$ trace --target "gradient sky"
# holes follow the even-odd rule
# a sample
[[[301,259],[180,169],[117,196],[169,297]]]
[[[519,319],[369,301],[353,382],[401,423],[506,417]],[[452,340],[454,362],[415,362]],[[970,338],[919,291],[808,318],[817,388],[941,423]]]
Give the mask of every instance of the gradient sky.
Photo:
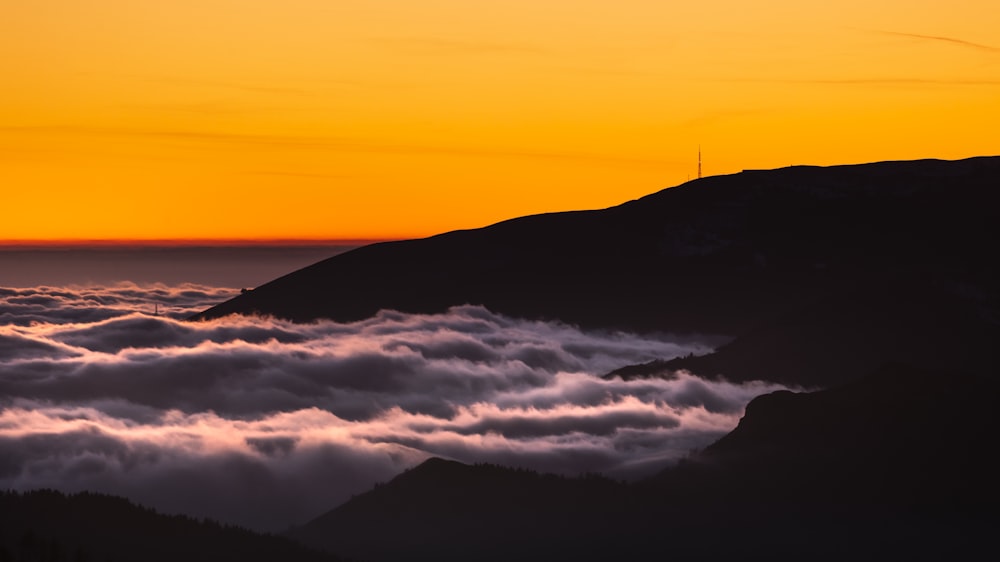
[[[697,174],[697,146],[703,146],[705,175],[798,164],[831,164],[931,157],[950,159],[1000,153],[1000,3],[995,0],[842,0],[835,2],[708,0],[675,3],[662,0],[420,0],[4,0],[0,6],[0,187],[4,211],[0,239],[375,238],[422,236],[537,212],[610,206],[679,183]]]

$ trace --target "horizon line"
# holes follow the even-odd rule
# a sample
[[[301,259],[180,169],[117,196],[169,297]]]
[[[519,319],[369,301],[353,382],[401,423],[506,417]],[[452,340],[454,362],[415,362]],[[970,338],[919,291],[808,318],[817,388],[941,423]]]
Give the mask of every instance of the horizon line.
[[[333,246],[361,246],[375,243],[410,239],[403,237],[386,237],[382,238],[103,238],[27,239],[0,239],[0,248],[32,249],[77,248],[173,247],[288,247]]]

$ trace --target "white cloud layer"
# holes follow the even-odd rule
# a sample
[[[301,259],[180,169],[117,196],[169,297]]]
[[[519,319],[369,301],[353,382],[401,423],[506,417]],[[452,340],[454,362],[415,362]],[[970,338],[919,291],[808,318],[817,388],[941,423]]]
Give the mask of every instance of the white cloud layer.
[[[599,375],[628,364],[709,351],[706,345],[674,338],[580,331],[568,325],[511,319],[475,306],[456,307],[443,314],[419,315],[385,312],[362,322],[297,324],[268,318],[231,317],[209,322],[186,322],[178,319],[232,294],[227,288],[126,286],[0,290],[0,487],[103,491],[123,495],[163,510],[213,517],[261,529],[275,529],[310,518],[433,454],[468,462],[492,462],[570,474],[590,470],[622,477],[644,474],[734,428],[748,400],[778,387],[761,383],[739,385],[703,380],[683,372],[672,380],[603,380]],[[149,316],[152,301],[164,303],[165,315]]]

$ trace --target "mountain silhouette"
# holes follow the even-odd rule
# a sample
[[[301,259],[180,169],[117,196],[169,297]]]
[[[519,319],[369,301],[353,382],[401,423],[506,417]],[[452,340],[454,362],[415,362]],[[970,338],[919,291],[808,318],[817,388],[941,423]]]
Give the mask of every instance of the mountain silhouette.
[[[28,492],[0,492],[0,561],[148,562],[205,561],[271,561],[332,562],[341,559],[302,546],[285,538],[257,533],[207,520],[197,520],[184,516],[167,516],[131,503],[123,498],[93,493],[65,494],[48,489]]]
[[[700,179],[607,209],[529,216],[474,230],[456,231],[424,239],[374,244],[341,254],[275,280],[197,315],[196,320],[254,312],[301,321],[327,318],[345,322],[367,318],[383,308],[418,313],[442,312],[452,305],[479,304],[499,313],[534,319],[555,319],[589,328],[725,335],[734,339],[715,354],[653,365],[629,376],[656,376],[660,370],[686,368],[705,376],[723,375],[732,380],[763,379],[803,386],[829,386],[892,361],[978,373],[995,371],[1000,323],[997,289],[1000,281],[988,259],[1000,234],[1000,157],[981,157],[958,161],[927,160],[827,167],[799,166]]]
[[[581,553],[599,546],[610,555],[609,545],[601,545],[585,540],[585,536],[604,537],[609,513],[599,514],[594,511],[595,502],[607,508],[625,499],[625,486],[598,476],[568,478],[485,464],[472,466],[436,458],[432,458],[371,491],[356,497],[304,526],[290,530],[288,535],[309,545],[334,549],[347,555],[367,559],[420,559],[507,560],[527,556],[526,549],[536,549],[531,557],[563,560],[569,553]],[[573,545],[551,540],[553,536],[574,538]],[[588,528],[593,533],[581,533]]]
[[[457,559],[513,560],[572,559],[582,560],[672,558],[687,560],[883,560],[890,559],[931,560],[963,558],[992,549],[1000,489],[989,445],[1000,420],[993,403],[1000,389],[994,380],[892,365],[843,386],[811,393],[777,392],[754,399],[737,428],[705,450],[647,480],[628,485],[595,477],[565,478],[488,465],[470,466],[434,458],[288,533],[302,542],[376,560]]]

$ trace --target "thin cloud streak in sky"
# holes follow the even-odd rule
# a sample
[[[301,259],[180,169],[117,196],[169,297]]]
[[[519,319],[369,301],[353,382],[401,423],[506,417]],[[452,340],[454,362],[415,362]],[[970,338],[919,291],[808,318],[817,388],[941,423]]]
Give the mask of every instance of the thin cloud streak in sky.
[[[329,321],[301,324],[261,317],[231,317],[209,322],[186,322],[167,316],[149,316],[129,309],[152,297],[132,286],[3,290],[0,299],[0,487],[84,489],[120,494],[163,510],[210,516],[260,529],[276,529],[308,519],[433,454],[468,462],[491,462],[563,473],[598,471],[621,478],[647,474],[734,428],[749,399],[779,387],[760,383],[736,385],[680,373],[671,379],[605,380],[599,376],[622,365],[709,351],[711,342],[608,332],[583,332],[569,325],[506,318],[476,306],[460,306],[441,314],[416,315],[385,311],[368,320],[344,324]],[[229,289],[155,287],[148,290],[186,311],[225,298]]]
[[[872,78],[850,78],[806,79],[760,78],[749,78],[726,80],[728,82],[755,83],[774,83],[816,85],[871,85],[954,86],[1000,86],[1000,80],[981,79],[945,78],[882,77]]]
[[[995,47],[951,37],[930,35],[902,32],[882,30],[874,30],[875,33],[918,39],[929,41],[942,42],[989,52],[1000,53],[1000,47]]]
[[[77,126],[0,126],[0,133],[17,134],[42,134],[125,137],[179,141],[212,145],[237,145],[300,150],[321,150],[383,154],[422,155],[434,155],[506,159],[561,160],[617,166],[662,166],[663,161],[603,154],[540,149],[528,149],[497,147],[454,146],[398,142],[390,140],[367,139],[327,136],[315,136],[248,134],[185,130],[147,129]]]
[[[527,54],[531,55],[544,54],[545,50],[539,47],[528,44],[505,42],[494,42],[478,40],[467,40],[442,38],[411,37],[413,38],[388,38],[372,40],[378,44],[410,53],[423,54],[471,54],[475,55],[486,54]]]
[[[319,95],[319,93],[299,88],[267,86],[252,84],[247,84],[192,78],[166,77],[134,77],[140,80],[155,83],[201,86],[206,88],[233,89],[246,92],[278,95],[311,96]]]
[[[348,179],[355,176],[344,174],[333,174],[309,173],[289,171],[269,170],[254,170],[245,172],[249,175],[274,176],[283,177],[302,178],[324,180],[331,179]]]
[[[725,79],[721,82],[730,82],[772,84],[795,84],[829,86],[845,85],[874,86],[882,85],[889,86],[935,86],[986,87],[1000,86],[1000,79],[972,77],[956,77],[952,78],[945,76],[930,77],[914,76],[867,76],[862,77],[798,78],[757,78],[753,77]],[[952,37],[913,33],[884,30],[859,29],[864,32],[920,40],[920,41],[946,44],[989,53],[1000,53],[1000,47],[983,44]]]

